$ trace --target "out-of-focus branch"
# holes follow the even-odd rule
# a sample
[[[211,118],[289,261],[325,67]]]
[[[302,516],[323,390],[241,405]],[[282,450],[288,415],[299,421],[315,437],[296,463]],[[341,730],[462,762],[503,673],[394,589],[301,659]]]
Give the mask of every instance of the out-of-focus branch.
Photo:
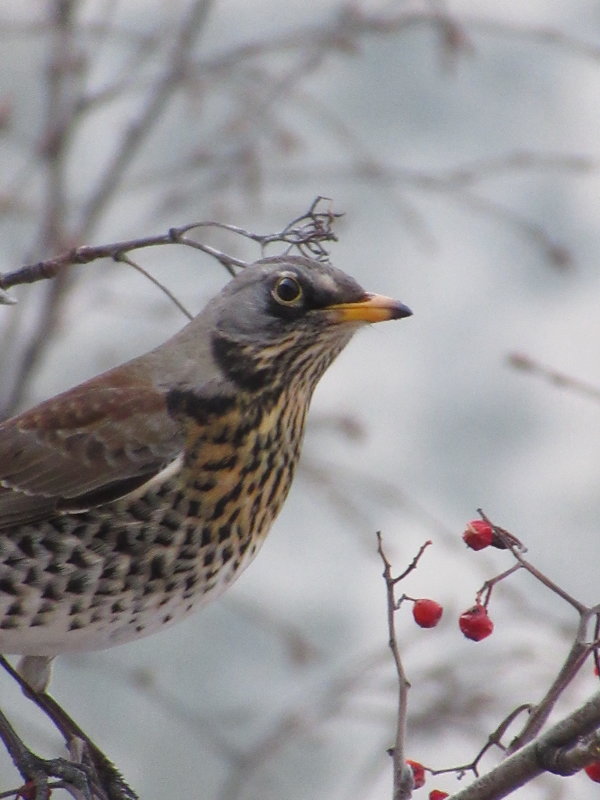
[[[122,182],[127,168],[143,142],[160,119],[179,82],[189,71],[191,60],[191,55],[196,39],[205,23],[212,4],[211,0],[194,0],[186,15],[182,19],[172,44],[171,55],[167,60],[164,72],[149,89],[146,104],[136,119],[131,120],[115,150],[111,161],[103,171],[98,184],[92,191],[82,209],[80,222],[78,226],[79,237],[85,237],[91,231]]]
[[[574,154],[538,154],[531,152],[508,153],[468,162],[448,170],[432,171],[415,169],[383,163],[352,135],[344,135],[343,127],[335,125],[335,133],[343,140],[345,149],[354,159],[348,166],[304,165],[301,171],[288,169],[268,172],[272,180],[301,181],[310,175],[331,181],[357,181],[380,186],[385,190],[396,189],[403,191],[401,200],[396,199],[397,204],[401,203],[403,212],[409,211],[411,218],[417,220],[421,229],[425,229],[425,221],[414,203],[405,198],[409,190],[414,194],[442,195],[474,213],[496,221],[512,229],[539,248],[552,266],[561,270],[569,270],[574,260],[571,250],[542,225],[526,215],[480,193],[476,189],[486,181],[503,176],[522,172],[554,169],[583,174],[595,170],[597,166],[593,160]],[[331,122],[329,113],[326,118],[331,129]]]
[[[50,5],[49,20],[52,33],[45,73],[46,95],[46,107],[39,145],[39,157],[43,165],[45,198],[34,252],[44,250],[52,252],[62,249],[68,239],[66,223],[69,202],[66,177],[68,151],[71,139],[74,102],[81,76],[82,64],[75,43],[75,18],[77,7],[75,0],[54,0]],[[9,388],[1,402],[8,411],[18,405],[25,393],[29,379],[42,357],[46,345],[59,323],[61,311],[73,277],[64,272],[46,291],[40,299],[40,306],[36,311],[35,320],[25,345],[19,355]]]
[[[600,387],[569,375],[542,363],[525,354],[519,353],[512,353],[508,355],[508,362],[512,367],[542,378],[560,388],[563,388],[591,399],[600,403]]]

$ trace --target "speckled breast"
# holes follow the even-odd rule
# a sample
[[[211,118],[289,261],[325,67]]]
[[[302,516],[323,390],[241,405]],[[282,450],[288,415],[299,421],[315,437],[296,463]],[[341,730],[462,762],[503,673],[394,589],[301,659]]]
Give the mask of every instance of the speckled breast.
[[[176,621],[225,590],[251,561],[265,538],[289,490],[300,448],[307,404],[295,402],[227,409],[228,413],[215,416],[210,425],[198,424],[191,406],[186,409],[186,446],[182,458],[136,492],[115,502],[82,513],[61,515],[39,523],[21,526],[0,537],[0,652],[40,655],[52,655],[68,651],[100,649],[146,635]]]

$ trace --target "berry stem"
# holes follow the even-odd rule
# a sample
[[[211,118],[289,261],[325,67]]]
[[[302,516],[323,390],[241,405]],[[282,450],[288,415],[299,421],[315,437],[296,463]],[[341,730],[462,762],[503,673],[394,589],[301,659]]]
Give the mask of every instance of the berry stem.
[[[484,521],[488,522],[505,545],[511,552],[514,558],[518,561],[520,565],[548,589],[560,597],[574,608],[581,614],[588,611],[587,607],[575,598],[573,597],[524,558],[520,550],[519,543],[507,531],[493,524],[480,507],[477,511]]]

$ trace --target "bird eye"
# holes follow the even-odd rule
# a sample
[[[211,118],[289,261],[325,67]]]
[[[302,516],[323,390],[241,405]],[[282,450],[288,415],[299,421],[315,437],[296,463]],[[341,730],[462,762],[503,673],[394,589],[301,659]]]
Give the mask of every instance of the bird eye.
[[[276,301],[284,305],[297,304],[302,297],[302,287],[296,278],[287,275],[279,278],[272,290],[272,295]]]

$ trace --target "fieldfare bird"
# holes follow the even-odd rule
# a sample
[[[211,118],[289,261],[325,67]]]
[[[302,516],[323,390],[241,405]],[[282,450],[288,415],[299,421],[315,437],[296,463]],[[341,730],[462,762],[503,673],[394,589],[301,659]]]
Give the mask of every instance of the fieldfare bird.
[[[299,255],[263,259],[242,270],[186,327],[160,346],[0,424],[0,653],[24,654],[20,670],[35,688],[43,689],[49,676],[48,663],[58,653],[106,648],[155,632],[223,592],[256,555],[288,493],[298,459],[309,401],[319,379],[360,325],[409,316],[412,311],[393,299],[365,292],[352,278],[331,266]]]

